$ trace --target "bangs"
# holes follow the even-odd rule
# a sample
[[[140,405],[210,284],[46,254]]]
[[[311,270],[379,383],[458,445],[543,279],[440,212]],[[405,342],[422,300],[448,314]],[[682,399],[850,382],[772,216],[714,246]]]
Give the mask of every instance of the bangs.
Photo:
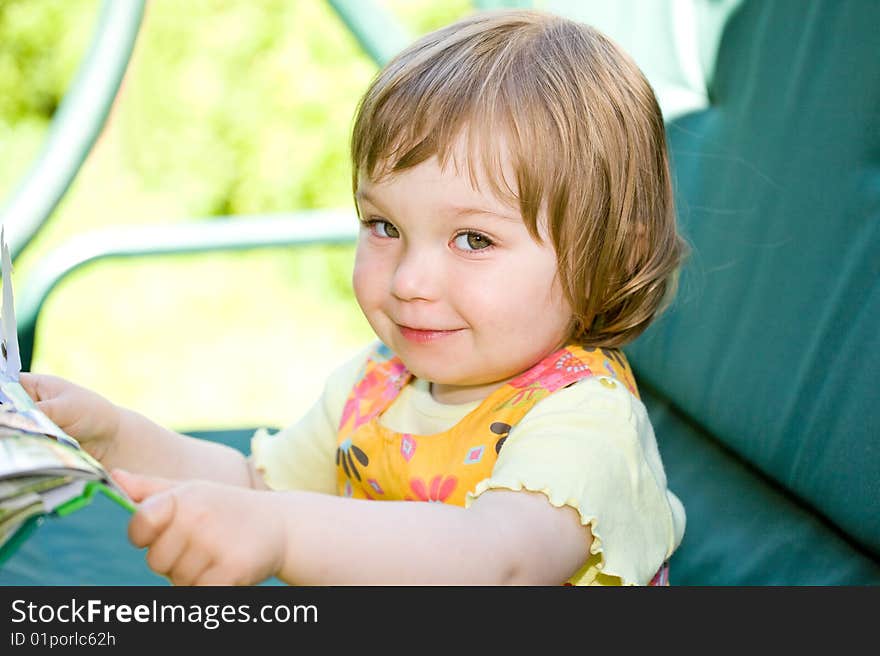
[[[474,188],[480,190],[485,185],[496,196],[509,204],[519,204],[520,196],[516,177],[505,176],[504,161],[517,162],[518,142],[514,120],[506,109],[493,104],[486,106],[472,100],[469,107],[451,101],[447,108],[440,107],[439,103],[419,105],[414,113],[405,119],[401,114],[388,106],[376,122],[377,130],[368,135],[374,139],[364,144],[364,156],[355,160],[356,167],[355,186],[359,177],[378,182],[397,173],[416,166],[435,156],[441,168],[452,167],[456,173],[465,174]]]
[[[529,231],[537,238],[537,217],[545,191],[543,179],[559,179],[563,172],[556,170],[556,163],[546,155],[562,140],[558,130],[548,130],[554,124],[551,107],[540,99],[548,94],[545,69],[535,59],[541,49],[537,42],[545,40],[545,27],[531,19],[514,31],[482,30],[478,21],[470,30],[439,31],[423,42],[417,42],[404,58],[395,58],[374,82],[358,108],[352,139],[353,187],[356,193],[360,177],[378,181],[436,156],[441,167],[452,166],[459,173],[466,173],[474,189],[482,190],[484,184],[501,201],[520,209]],[[468,40],[468,47],[452,47]]]

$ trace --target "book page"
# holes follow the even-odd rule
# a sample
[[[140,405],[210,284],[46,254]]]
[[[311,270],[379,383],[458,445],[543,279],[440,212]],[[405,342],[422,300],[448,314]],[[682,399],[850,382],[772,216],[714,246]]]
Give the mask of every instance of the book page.
[[[102,465],[42,412],[19,383],[21,367],[11,279],[12,265],[4,233],[0,226],[0,279],[2,283],[2,300],[0,304],[0,405],[0,508],[0,518],[27,507],[31,513],[34,507],[28,500],[37,499],[43,512],[49,512],[58,506],[82,494],[87,481],[99,481],[118,496],[117,500],[124,505],[129,498],[115,483]]]
[[[83,456],[83,452],[40,435],[33,435],[22,433],[0,434],[0,479],[43,473],[79,473],[88,478],[102,479],[106,476],[102,468],[96,467]]]

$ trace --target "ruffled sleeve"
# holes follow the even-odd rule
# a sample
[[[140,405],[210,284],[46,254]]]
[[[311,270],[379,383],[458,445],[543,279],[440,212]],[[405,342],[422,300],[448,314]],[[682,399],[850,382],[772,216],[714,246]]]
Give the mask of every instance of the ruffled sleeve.
[[[480,494],[493,489],[527,490],[544,493],[555,507],[570,506],[578,512],[582,524],[590,528],[593,538],[585,564],[569,581],[575,584],[645,585],[650,581],[681,541],[685,525],[684,510],[679,500],[668,489],[654,434],[644,406],[621,384],[608,377],[592,377],[553,394],[540,402],[514,427],[503,447],[490,477],[480,482],[466,500],[468,507]]]
[[[368,353],[373,349],[371,345],[343,364],[329,376],[321,396],[305,415],[297,422],[273,434],[263,429],[257,430],[251,440],[251,459],[264,481],[272,490],[304,490],[329,494],[336,494],[335,452],[337,445],[337,433],[343,407],[355,381],[364,365]]]

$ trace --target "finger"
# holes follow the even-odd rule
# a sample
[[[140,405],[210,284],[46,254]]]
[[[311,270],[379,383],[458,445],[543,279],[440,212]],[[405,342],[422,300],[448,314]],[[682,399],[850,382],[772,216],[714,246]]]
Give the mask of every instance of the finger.
[[[62,399],[56,398],[40,400],[35,401],[35,407],[48,417],[56,424],[63,429],[68,428],[69,417],[64,415],[69,413],[70,409],[69,404]]]
[[[19,382],[26,392],[33,400],[38,401],[40,397],[38,391],[38,377],[28,372],[20,372]]]
[[[129,539],[136,547],[144,547],[153,544],[159,537],[172,523],[177,507],[177,501],[173,490],[157,494],[149,498],[140,505],[129,523],[128,532]]]
[[[114,469],[111,473],[112,477],[135,502],[139,502],[151,496],[167,490],[179,484],[179,482],[159,477],[148,476],[137,474],[121,469]]]
[[[154,571],[160,575],[167,576],[173,571],[177,563],[183,556],[189,547],[188,536],[172,528],[161,533],[150,546],[146,556],[147,565]]]
[[[201,575],[211,566],[213,561],[210,555],[203,549],[196,548],[191,545],[185,552],[175,565],[169,575],[170,581],[176,586],[189,586],[194,585]]]
[[[241,585],[240,581],[230,573],[228,569],[218,564],[213,564],[203,571],[194,581],[193,585],[204,586],[220,586]]]
[[[54,397],[61,393],[62,389],[66,383],[63,379],[53,376],[42,374],[36,374],[32,372],[20,372],[19,382],[31,398],[35,400],[39,400]]]
[[[70,416],[72,408],[69,400],[65,398],[54,382],[53,378],[48,376],[22,372],[19,381],[22,387],[31,398],[38,409],[55,423],[63,429],[67,429],[67,425],[71,420]]]

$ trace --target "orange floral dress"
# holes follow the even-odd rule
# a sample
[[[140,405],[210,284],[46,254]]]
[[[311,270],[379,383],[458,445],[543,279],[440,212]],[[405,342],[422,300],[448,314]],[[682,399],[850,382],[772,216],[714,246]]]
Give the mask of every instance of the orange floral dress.
[[[590,376],[602,376],[602,384],[614,385],[608,378],[618,380],[638,399],[638,392],[632,372],[623,353],[613,349],[585,348],[569,345],[550,355],[491,394],[454,426],[444,432],[428,435],[395,432],[380,424],[379,418],[413,377],[401,360],[381,342],[369,356],[345,404],[339,426],[336,456],[338,494],[348,498],[437,502],[464,506],[467,493],[474,491],[478,483],[489,477],[508,434],[535,404],[552,393]],[[666,564],[650,584],[668,584]]]

